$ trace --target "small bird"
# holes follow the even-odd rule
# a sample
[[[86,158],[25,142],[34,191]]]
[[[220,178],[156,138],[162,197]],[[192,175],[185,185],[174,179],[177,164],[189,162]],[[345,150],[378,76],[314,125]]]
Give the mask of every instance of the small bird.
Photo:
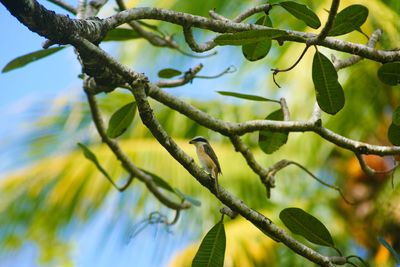
[[[218,174],[220,173],[222,174],[218,159],[215,153],[209,143],[208,140],[201,136],[197,136],[190,140],[189,144],[191,144],[195,145],[196,149],[197,155],[202,166],[210,175],[211,177],[215,179],[216,183],[215,183],[217,195],[219,191],[218,188]]]

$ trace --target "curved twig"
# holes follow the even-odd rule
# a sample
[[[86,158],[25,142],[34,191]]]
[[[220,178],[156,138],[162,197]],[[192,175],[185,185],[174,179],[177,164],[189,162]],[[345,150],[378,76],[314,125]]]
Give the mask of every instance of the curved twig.
[[[207,76],[201,75],[197,75],[193,78],[209,79],[213,79],[218,78],[226,74],[233,73],[237,71],[236,67],[232,65],[230,66],[221,72],[215,75]]]
[[[271,167],[271,170],[274,174],[284,168],[290,165],[294,165],[298,167],[304,171],[314,179],[318,182],[325,186],[334,190],[338,191],[343,200],[348,204],[353,205],[355,204],[346,199],[340,187],[333,185],[330,184],[322,180],[315,175],[305,167],[299,163],[298,163],[294,161],[286,160],[282,160],[274,164],[275,165]]]
[[[389,155],[393,155],[400,154],[400,146],[384,146],[374,145],[350,139],[340,135],[330,130],[315,123],[315,121],[281,121],[259,120],[253,120],[244,122],[236,123],[224,121],[213,117],[206,113],[179,99],[161,90],[155,85],[150,83],[149,96],[169,107],[180,112],[189,118],[206,127],[227,136],[234,135],[243,135],[247,133],[263,130],[279,131],[302,132],[313,132],[319,135],[326,140],[338,146],[351,151],[364,154]]]
[[[247,163],[247,164],[253,171],[255,173],[259,175],[261,181],[264,185],[266,189],[267,198],[270,198],[271,194],[271,190],[274,186],[274,180],[269,178],[268,174],[270,171],[270,169],[266,169],[257,162],[253,154],[254,153],[251,153],[250,149],[242,140],[238,135],[230,135],[229,138],[234,147],[237,152],[240,152],[245,159]]]
[[[251,16],[257,13],[264,12],[267,14],[271,10],[272,6],[273,5],[267,4],[263,4],[249,9],[243,12],[233,19],[232,21],[237,22],[241,22]]]
[[[194,38],[191,26],[185,26],[183,27],[183,31],[184,37],[186,42],[193,51],[198,52],[204,52],[210,50],[215,47],[216,47],[217,44],[212,41],[209,41],[203,44],[198,44]]]
[[[75,7],[61,0],[47,0],[47,1],[52,3],[66,10],[75,15],[77,14],[77,11]]]
[[[112,29],[129,21],[143,19],[153,19],[160,20],[180,25],[190,34],[188,29],[193,27],[210,30],[217,33],[230,33],[249,30],[263,30],[272,28],[266,26],[244,23],[239,23],[232,21],[225,21],[217,20],[180,12],[157,8],[140,7],[126,10],[102,20],[107,29]],[[347,53],[361,56],[379,62],[385,62],[400,61],[400,51],[389,51],[373,49],[365,45],[357,44],[332,38],[324,38],[318,45]],[[278,29],[284,31],[286,35],[273,38],[282,42],[287,41],[306,43],[318,36],[312,33],[308,33],[290,30]],[[211,43],[207,45],[209,49],[215,47]],[[200,47],[202,51],[206,47]]]
[[[220,187],[217,194],[213,181],[206,172],[196,165],[193,159],[184,152],[165,131],[155,117],[146,97],[146,85],[140,82],[137,82],[132,85],[132,92],[135,97],[140,116],[143,122],[153,135],[166,150],[200,183],[213,193],[223,203],[243,216],[261,230],[266,233],[272,238],[280,241],[295,252],[316,263],[325,266],[334,266],[335,261],[328,257],[322,255],[294,239],[282,229],[278,227],[270,220],[263,215],[246,206],[243,201],[235,197],[222,187]]]
[[[184,74],[182,78],[173,80],[162,80],[158,82],[157,81],[157,86],[161,88],[171,88],[180,86],[185,84],[190,83],[196,78],[203,79],[213,79],[218,78],[226,74],[235,72],[236,70],[235,66],[231,66],[226,69],[220,73],[212,76],[208,76],[198,75],[196,74],[199,73],[203,66],[204,65],[200,64],[199,65],[192,69],[191,69]]]
[[[93,121],[99,134],[104,142],[108,145],[110,149],[116,156],[126,170],[133,176],[137,177],[140,181],[144,182],[146,186],[161,203],[172,209],[178,210],[181,209],[186,209],[190,207],[190,203],[185,202],[183,203],[177,203],[170,199],[162,193],[154,182],[151,176],[148,175],[135,166],[127,156],[122,150],[119,145],[115,140],[109,138],[106,133],[104,123],[101,117],[100,112],[98,109],[96,99],[92,94],[87,92],[87,97],[91,112]],[[124,186],[129,186],[131,180],[129,182]]]
[[[273,75],[275,76],[277,74],[281,72],[286,72],[291,70],[295,67],[297,66],[297,65],[301,60],[304,56],[310,46],[308,45],[307,44],[305,48],[302,52],[300,56],[293,65],[285,69],[272,68],[271,71],[273,71]]]
[[[321,31],[318,35],[315,40],[315,43],[312,45],[320,43],[322,40],[326,38],[329,32],[333,25],[337,12],[339,6],[340,0],[332,0],[331,6],[329,12],[328,18],[326,23]]]
[[[357,55],[354,55],[346,59],[341,60],[337,60],[334,56],[332,61],[336,70],[338,71],[339,70],[353,65],[357,63],[363,59],[363,58]],[[371,48],[375,47],[376,44],[379,40],[383,32],[381,29],[376,29],[372,34],[367,43],[367,46]]]

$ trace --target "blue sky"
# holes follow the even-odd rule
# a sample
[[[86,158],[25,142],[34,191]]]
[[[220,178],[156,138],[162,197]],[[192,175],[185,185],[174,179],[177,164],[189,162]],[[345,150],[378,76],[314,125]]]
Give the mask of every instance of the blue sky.
[[[57,96],[81,94],[81,80],[76,77],[80,72],[80,66],[72,49],[69,48],[19,69],[4,73],[0,73],[0,82],[3,93],[0,99],[0,149],[2,156],[0,162],[0,179],[4,178],[8,172],[22,167],[31,160],[26,154],[26,148],[23,141],[25,128],[31,123],[39,118],[40,113],[29,112],[32,107],[42,109],[41,105],[52,102]],[[114,220],[111,202],[116,198],[115,193],[105,205],[101,212],[85,225],[73,225],[67,237],[75,246],[73,257],[76,266],[83,267],[98,266],[108,266],[121,267],[133,262],[142,267],[160,265],[165,265],[176,252],[197,238],[198,233],[184,231],[185,227],[180,223],[172,229],[172,234],[167,232],[163,226],[149,226],[134,239],[126,244],[121,244],[120,237],[126,235],[117,225],[133,225],[144,218],[137,218],[137,221],[126,222],[132,218],[119,218],[111,232],[109,228],[110,221]],[[0,4],[0,30],[4,37],[0,45],[0,68],[2,69],[8,62],[17,57],[40,49],[45,39],[32,32],[16,20],[4,7]],[[0,267],[31,267],[38,266],[37,261],[38,252],[34,245],[27,243],[18,251],[0,255]],[[216,63],[217,68],[208,69],[203,73],[211,75],[220,72],[224,67]],[[46,1],[40,1],[47,7],[58,12],[66,13]],[[174,61],[175,53],[160,68],[168,67]],[[188,95],[187,89],[181,87],[173,92]],[[206,94],[204,90],[196,91],[191,90],[193,95],[197,96]],[[186,70],[200,62],[196,61],[184,66],[182,70]],[[197,85],[204,83],[205,89],[210,80],[196,80]],[[157,71],[153,68],[150,75],[155,80]],[[154,66],[147,66],[147,70]],[[149,212],[145,211],[143,217]]]
[[[26,154],[26,148],[21,143],[27,124],[39,119],[40,113],[33,113],[29,111],[32,106],[41,109],[43,105],[50,104],[57,96],[82,94],[81,80],[76,77],[80,72],[80,67],[72,48],[67,48],[51,56],[30,64],[22,68],[5,73],[0,73],[0,82],[3,93],[0,99],[0,149],[3,153],[0,162],[0,180],[9,171],[22,167],[31,160]],[[122,267],[134,261],[141,266],[154,266],[154,258],[158,264],[166,264],[172,255],[198,237],[198,231],[188,231],[187,226],[179,224],[172,229],[172,234],[168,233],[162,226],[151,226],[147,228],[128,244],[117,246],[118,239],[125,234],[116,225],[111,232],[108,227],[112,216],[112,205],[106,203],[104,209],[86,225],[76,227],[74,231],[68,234],[68,238],[74,243],[76,248],[72,258],[77,266],[88,267],[93,266],[100,267],[105,266]],[[205,59],[189,59],[181,60],[182,55],[174,51],[169,50],[162,54],[163,58],[162,63],[156,66],[140,61],[132,63],[131,67],[140,72],[145,72],[153,82],[157,80],[157,73],[160,69],[175,66],[184,71],[202,62],[205,66],[200,75],[215,75],[231,65],[239,68],[243,58],[240,53],[233,53],[228,49],[221,49],[219,56]],[[8,62],[17,57],[40,49],[45,39],[32,32],[16,20],[4,7],[0,4],[0,30],[5,37],[0,44],[0,68],[2,69]],[[251,78],[238,83],[233,84],[232,75],[228,74],[218,79],[218,84],[213,80],[205,80],[197,79],[191,84],[175,89],[167,89],[174,94],[199,99],[221,97],[213,91],[219,90],[244,91],[243,89],[254,90],[256,79]],[[37,251],[32,244],[26,244],[20,251],[5,255],[0,255],[0,267],[28,267],[36,266]],[[47,7],[58,12],[66,13],[47,1],[40,1]],[[118,224],[125,225],[129,223],[133,225],[138,222],[126,222],[130,218],[121,218]],[[115,201],[115,195],[110,197],[109,202]],[[225,101],[237,101],[231,98],[224,98]],[[70,0],[73,5],[78,1]],[[106,232],[107,238],[101,238]],[[118,50],[113,48],[115,55]],[[113,44],[107,44],[109,49]],[[183,48],[189,52],[188,47]],[[161,248],[164,253],[159,253]],[[139,221],[144,218],[136,218]],[[149,212],[145,211],[143,216]]]
[[[37,114],[28,113],[27,110],[31,108],[35,105],[39,105],[38,101],[42,102],[50,101],[68,89],[68,93],[74,94],[79,93],[79,80],[77,76],[80,67],[73,57],[72,49],[66,49],[54,55],[30,64],[22,68],[5,73],[0,73],[0,82],[2,93],[0,100],[0,141],[0,150],[9,155],[0,162],[0,173],[18,167],[18,160],[14,157],[10,157],[10,153],[17,153],[19,157],[23,157],[23,148],[16,146],[20,137],[24,136],[24,122],[31,122],[37,119]],[[32,32],[24,26],[8,12],[3,5],[0,5],[0,31],[4,35],[0,44],[0,66],[1,70],[10,61],[19,56],[41,49],[41,45],[45,39]],[[53,8],[53,5],[47,5]]]
[[[39,96],[43,98],[54,96],[58,93],[59,88],[64,88],[71,87],[78,84],[78,80],[76,76],[79,69],[79,65],[73,62],[70,57],[71,49],[60,52],[52,56],[26,66],[26,67],[8,72],[0,75],[0,83],[3,91],[7,91],[0,100],[0,106],[3,107],[10,103],[16,102],[24,98],[34,96]],[[42,49],[41,46],[45,39],[32,32],[24,26],[8,12],[3,5],[0,5],[0,29],[4,37],[0,45],[0,65],[2,69],[9,61],[18,56]],[[43,76],[47,78],[45,83],[39,78]]]
[[[0,81],[2,93],[0,100],[0,147],[2,158],[0,162],[0,179],[4,176],[6,171],[18,168],[26,162],[25,149],[20,143],[19,138],[23,138],[24,125],[37,119],[37,114],[31,114],[27,112],[31,106],[47,103],[61,94],[79,94],[81,81],[77,77],[81,69],[71,47],[44,59],[30,64],[23,68],[0,74]],[[123,234],[116,226],[111,234],[107,228],[112,216],[108,203],[101,213],[85,226],[75,227],[76,231],[69,233],[68,238],[78,247],[72,255],[76,266],[125,266],[134,259],[143,266],[154,266],[154,255],[149,255],[157,249],[157,244],[150,240],[169,240],[170,245],[165,252],[164,257],[157,260],[165,264],[169,259],[165,257],[184,245],[194,237],[169,234],[159,226],[149,226],[134,240],[120,246],[115,245]],[[0,30],[3,36],[0,46],[0,67],[2,68],[11,60],[18,56],[41,49],[41,45],[45,39],[30,31],[9,14],[2,4],[0,6]],[[19,251],[0,255],[0,267],[28,267],[36,266],[37,250],[32,244],[27,244]],[[47,2],[41,1],[48,7],[59,12],[60,10]],[[105,238],[100,238],[105,233],[110,234]],[[110,202],[116,197],[112,195]],[[142,253],[147,250],[150,254]],[[133,225],[138,222],[129,222]],[[99,251],[103,256],[99,257]]]

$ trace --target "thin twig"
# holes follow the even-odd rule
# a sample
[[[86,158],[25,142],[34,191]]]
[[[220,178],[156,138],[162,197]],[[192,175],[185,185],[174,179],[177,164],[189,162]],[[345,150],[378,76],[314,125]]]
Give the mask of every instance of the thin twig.
[[[306,53],[309,47],[309,45],[306,45],[305,49],[302,52],[300,56],[296,61],[294,64],[289,67],[285,69],[272,68],[271,71],[273,71],[273,79],[275,83],[276,84],[277,84],[275,80],[275,75],[276,75],[281,72],[287,72],[291,70],[298,65],[298,64],[304,56]],[[279,88],[279,85],[278,86]]]
[[[231,21],[236,22],[241,22],[251,16],[257,13],[264,12],[267,14],[269,14],[268,13],[272,7],[272,5],[268,4],[263,4],[249,9],[240,14]]]
[[[369,176],[374,176],[376,173],[376,171],[370,167],[369,167],[361,153],[355,153],[355,155],[357,159],[359,162],[361,169]]]
[[[363,58],[357,55],[354,55],[346,59],[341,60],[337,60],[334,56],[332,56],[333,58],[332,63],[333,61],[334,66],[337,71],[344,68],[351,66],[357,63],[363,59]],[[371,48],[375,47],[376,44],[379,40],[383,32],[381,29],[376,29],[372,34],[367,43],[367,46]]]
[[[335,261],[327,257],[322,255],[294,239],[282,229],[278,227],[270,220],[263,215],[251,209],[241,200],[235,197],[222,187],[219,188],[219,194],[217,195],[212,178],[199,167],[195,164],[194,160],[185,153],[165,131],[163,127],[155,117],[152,109],[147,101],[146,90],[146,85],[137,83],[132,85],[132,93],[134,94],[139,112],[142,121],[152,134],[169,153],[172,156],[196,178],[198,182],[207,188],[224,204],[240,214],[273,239],[281,241],[295,252],[312,261],[320,265],[327,266],[334,266]]]
[[[298,167],[304,171],[308,174],[314,179],[323,185],[334,190],[338,191],[342,198],[347,204],[353,205],[355,204],[346,199],[340,187],[333,185],[330,184],[322,180],[316,176],[305,167],[302,165],[294,161],[286,160],[282,160],[273,165],[271,169],[272,174],[274,175],[279,171],[284,168],[290,165],[294,165]]]
[[[281,97],[279,102],[280,102],[281,107],[283,114],[283,120],[286,121],[290,121],[290,114],[285,98]]]
[[[230,19],[216,12],[214,8],[213,10],[209,10],[209,12],[208,12],[211,18],[223,21],[229,21]]]
[[[317,102],[315,102],[311,117],[310,116],[309,122],[310,122],[318,126],[321,126],[321,110]]]
[[[328,19],[326,23],[321,31],[316,38],[316,42],[312,44],[317,44],[321,42],[322,40],[326,38],[333,25],[338,9],[340,2],[340,0],[332,0],[331,6],[329,12]]]
[[[199,64],[185,73],[182,78],[168,81],[169,80],[162,80],[158,82],[157,81],[157,86],[161,88],[168,88],[181,86],[190,82],[195,78],[197,73],[200,72],[203,67],[203,65],[201,64]]]
[[[121,192],[124,192],[129,186],[132,182],[134,178],[134,177],[131,173],[128,178],[126,184],[119,188],[120,193]]]
[[[184,73],[184,74],[181,78],[173,80],[162,80],[156,83],[157,86],[161,88],[171,88],[181,86],[185,84],[190,83],[196,78],[201,79],[215,79],[220,77],[226,74],[235,72],[236,68],[233,66],[231,66],[227,68],[223,71],[215,75],[210,76],[198,75],[196,74],[199,73],[203,66],[204,65],[200,64],[199,65],[192,69]]]
[[[76,16],[79,19],[84,19],[87,17],[85,17],[87,6],[87,0],[79,0],[78,5]]]
[[[177,203],[170,199],[162,193],[154,182],[151,176],[148,175],[135,166],[127,156],[122,150],[117,142],[107,136],[104,124],[99,110],[97,104],[95,97],[91,93],[86,93],[91,112],[93,121],[99,134],[104,142],[108,145],[111,151],[115,154],[119,161],[121,161],[122,165],[128,172],[133,177],[137,177],[140,181],[144,182],[147,187],[159,201],[168,207],[175,210],[182,209],[186,209],[190,207],[190,203],[186,202],[182,203]],[[128,180],[128,182],[125,186],[129,186],[131,180]]]
[[[384,146],[374,145],[350,139],[340,135],[320,125],[314,121],[281,121],[259,120],[254,120],[237,123],[229,122],[218,119],[171,95],[164,91],[159,89],[156,85],[149,83],[150,90],[148,95],[154,99],[173,109],[178,111],[203,126],[227,136],[234,135],[243,135],[247,133],[263,130],[290,132],[313,132],[319,135],[324,139],[340,147],[354,152],[358,152],[363,154],[390,155],[395,155],[400,154],[400,146]]]
[[[204,52],[210,50],[216,46],[216,43],[212,41],[209,41],[203,44],[198,44],[194,38],[192,30],[192,27],[188,26],[184,26],[183,28],[183,32],[186,43],[188,44],[191,49],[192,50],[196,52]]]
[[[232,21],[222,21],[186,13],[157,8],[141,7],[126,10],[104,19],[103,22],[108,29],[112,29],[130,21],[144,19],[154,19],[173,23],[181,26],[184,28],[191,28],[193,27],[210,30],[219,33],[231,33],[249,30],[263,30],[272,28],[266,26],[246,23],[239,23]],[[361,56],[373,60],[380,62],[387,62],[400,61],[400,51],[389,51],[372,49],[364,45],[353,43],[332,38],[326,38],[317,45],[340,51]],[[303,43],[307,43],[310,39],[314,39],[317,35],[312,33],[308,33],[290,30],[278,29],[287,34],[272,39],[281,41],[282,42],[287,41]],[[210,46],[212,49],[214,46]]]
[[[349,262],[348,260],[352,258],[355,258],[359,260],[364,266],[369,267],[370,265],[362,258],[356,255],[351,255],[346,257],[347,262]]]
[[[128,24],[134,30],[145,39],[153,45],[159,47],[167,47],[175,50],[186,56],[197,58],[203,58],[212,56],[216,54],[216,52],[211,53],[206,55],[196,55],[183,51],[179,46],[173,39],[171,36],[162,36],[143,29],[140,22],[136,21],[129,21]],[[123,0],[116,0],[118,6],[121,11],[126,10],[127,8]]]
[[[236,67],[232,65],[230,66],[221,72],[215,75],[207,76],[201,75],[197,75],[193,78],[210,79],[215,79],[220,77],[226,74],[233,73],[237,71]]]
[[[239,136],[235,135],[231,135],[230,137],[229,135],[230,140],[234,147],[237,152],[240,152],[245,159],[247,163],[247,164],[253,171],[255,173],[259,175],[261,181],[264,185],[266,189],[267,198],[270,198],[271,192],[270,194],[271,188],[275,187],[274,186],[274,180],[269,178],[268,174],[270,170],[266,169],[259,164],[256,160],[253,154],[250,150],[250,149],[242,140]]]
[[[227,206],[225,205],[220,209],[220,213],[223,215],[226,215],[232,219],[236,218],[238,214],[236,211],[234,211]]]
[[[182,54],[189,57],[196,58],[206,58],[211,57],[218,54],[218,51],[214,51],[210,53],[204,55],[200,55],[189,53],[183,50],[179,47],[176,47],[175,49]]]
[[[76,8],[69,4],[61,0],[46,0],[66,10],[75,15],[77,14],[77,12]]]

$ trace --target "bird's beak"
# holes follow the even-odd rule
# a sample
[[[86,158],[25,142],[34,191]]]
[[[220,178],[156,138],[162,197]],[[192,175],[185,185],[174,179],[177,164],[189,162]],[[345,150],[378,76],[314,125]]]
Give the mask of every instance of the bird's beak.
[[[189,144],[194,144],[193,140],[191,140],[190,139]]]

